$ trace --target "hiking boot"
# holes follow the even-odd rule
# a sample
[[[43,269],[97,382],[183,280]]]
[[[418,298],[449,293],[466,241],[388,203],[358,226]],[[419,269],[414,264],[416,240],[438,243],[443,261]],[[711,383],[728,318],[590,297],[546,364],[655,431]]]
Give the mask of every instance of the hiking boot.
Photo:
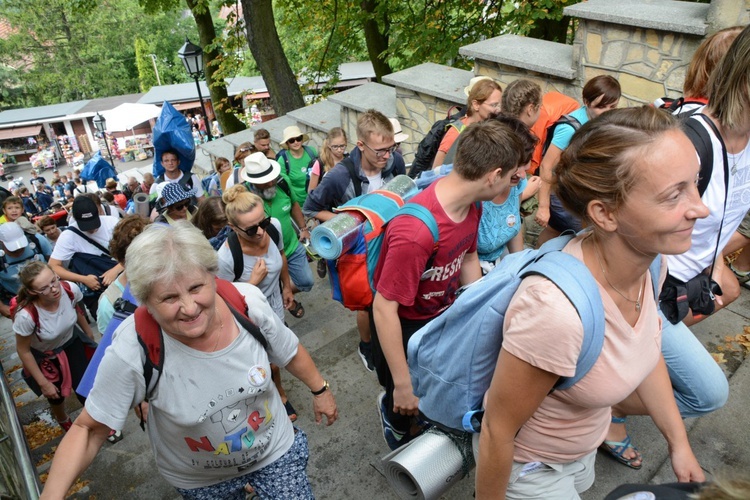
[[[358,349],[358,354],[362,361],[366,369],[371,372],[375,372],[375,367],[372,358],[372,347],[370,342],[366,342],[360,341]]]
[[[393,429],[387,418],[387,414],[385,404],[385,392],[381,392],[377,398],[377,402],[384,439],[386,443],[391,450],[395,450],[407,442],[410,438],[405,433],[401,433]]]
[[[317,261],[317,273],[318,275],[321,279],[326,277],[327,271],[327,266],[325,260],[321,259]]]

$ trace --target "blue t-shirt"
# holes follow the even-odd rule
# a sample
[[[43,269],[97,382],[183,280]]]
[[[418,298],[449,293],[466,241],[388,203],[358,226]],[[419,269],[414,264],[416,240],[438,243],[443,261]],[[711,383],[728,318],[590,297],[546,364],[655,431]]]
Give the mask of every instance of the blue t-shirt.
[[[520,197],[527,184],[527,180],[523,177],[517,186],[511,187],[508,197],[504,203],[498,204],[488,201],[482,203],[483,208],[479,226],[477,248],[478,255],[480,260],[494,262],[503,252],[507,243],[519,233],[522,220],[520,216]]]
[[[551,143],[561,150],[565,150],[568,146],[576,130],[571,125],[563,124],[555,127],[553,138]],[[583,125],[589,121],[587,110],[588,109],[584,106],[570,113],[569,115],[575,118]]]
[[[32,242],[26,247],[21,255],[14,257],[6,254],[3,258],[4,261],[0,270],[0,286],[9,293],[16,295],[20,286],[20,282],[18,276],[20,269],[33,259],[47,261],[52,251],[52,245],[45,236],[37,234],[36,237],[39,242],[42,255],[41,256],[31,248]]]

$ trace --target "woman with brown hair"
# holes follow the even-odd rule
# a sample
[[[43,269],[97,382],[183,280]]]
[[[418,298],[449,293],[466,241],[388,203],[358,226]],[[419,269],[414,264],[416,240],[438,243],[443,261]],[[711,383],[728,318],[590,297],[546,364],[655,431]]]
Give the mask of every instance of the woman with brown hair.
[[[452,123],[448,128],[441,142],[432,167],[438,167],[442,165],[447,154],[465,127],[471,124],[486,120],[498,114],[501,108],[502,89],[496,81],[486,78],[478,81],[473,85],[468,95],[467,102],[466,115],[456,122]]]
[[[320,180],[330,169],[343,160],[346,155],[347,141],[347,137],[345,131],[340,127],[335,127],[329,131],[321,149],[319,159],[316,160],[311,168],[310,179],[308,189],[309,193],[319,184]]]
[[[601,352],[591,370],[569,389],[554,390],[559,378],[574,376],[583,338],[582,321],[569,299],[551,281],[539,276],[525,277],[506,310],[502,346],[491,384],[485,398],[486,411],[478,439],[476,498],[576,498],[593,484],[595,454],[609,430],[612,406],[622,402],[651,416],[668,443],[672,466],[679,482],[704,481],[704,475],[690,447],[660,347],[662,341],[658,299],[651,270],[654,259],[661,259],[659,283],[663,282],[667,270],[664,255],[682,254],[690,247],[694,224],[709,214],[697,191],[698,160],[689,140],[674,117],[648,106],[612,111],[582,126],[563,153],[552,185],[569,211],[585,221],[589,229],[573,238],[562,250],[582,262],[595,280],[604,310],[605,333]],[[619,448],[628,449],[630,442],[623,442]]]
[[[24,378],[35,394],[45,396],[49,402],[52,414],[61,427],[67,432],[72,424],[64,406],[65,398],[73,392],[78,385],[89,363],[86,345],[93,349],[96,345],[92,331],[84,314],[76,305],[84,298],[76,283],[64,282],[43,262],[32,261],[19,271],[20,288],[17,297],[17,305],[13,315],[13,329],[16,339],[16,348],[24,369]],[[78,396],[82,404],[86,399]]]

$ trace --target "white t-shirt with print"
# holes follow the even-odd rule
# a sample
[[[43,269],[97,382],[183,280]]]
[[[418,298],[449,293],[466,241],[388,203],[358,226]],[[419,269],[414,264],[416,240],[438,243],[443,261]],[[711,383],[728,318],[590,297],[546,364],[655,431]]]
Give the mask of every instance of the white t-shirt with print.
[[[61,297],[57,311],[48,311],[36,306],[39,318],[39,327],[38,335],[33,335],[35,330],[35,324],[29,312],[24,309],[17,312],[13,325],[13,332],[24,337],[33,336],[31,340],[31,347],[43,352],[56,349],[62,346],[72,338],[74,327],[77,321],[77,314],[74,303],[71,302],[65,290],[61,288]],[[74,283],[69,282],[76,303],[82,300],[83,296],[78,286]]]

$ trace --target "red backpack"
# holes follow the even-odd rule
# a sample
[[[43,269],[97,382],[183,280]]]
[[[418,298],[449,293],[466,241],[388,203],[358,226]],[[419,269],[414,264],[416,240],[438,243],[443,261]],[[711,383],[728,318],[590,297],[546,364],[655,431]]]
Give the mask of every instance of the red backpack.
[[[147,403],[157,384],[164,366],[164,342],[161,329],[156,321],[149,313],[146,307],[142,305],[135,310],[135,327],[139,342],[147,356],[143,368],[146,390],[145,400]],[[233,315],[244,329],[248,331],[267,351],[268,343],[262,332],[248,317],[248,307],[244,297],[231,282],[216,278],[216,289],[219,296],[224,299]],[[141,420],[140,426],[145,431],[145,422],[142,411],[138,413]]]

